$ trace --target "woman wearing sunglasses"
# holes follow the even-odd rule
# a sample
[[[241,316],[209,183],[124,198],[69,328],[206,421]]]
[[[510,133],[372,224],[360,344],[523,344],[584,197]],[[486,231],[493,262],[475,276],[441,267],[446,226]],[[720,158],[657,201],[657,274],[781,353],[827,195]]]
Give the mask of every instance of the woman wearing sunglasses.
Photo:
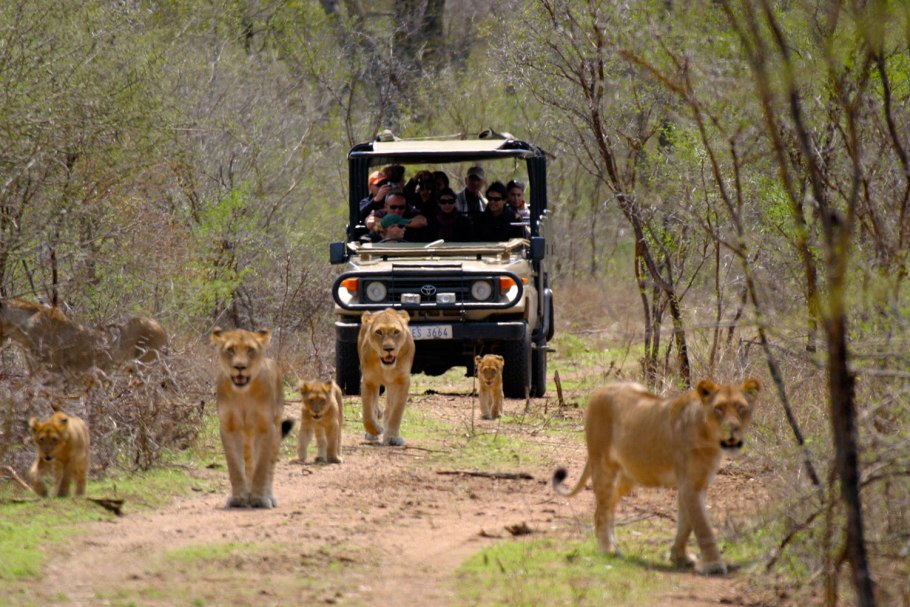
[[[440,191],[437,201],[438,210],[431,218],[431,225],[430,230],[434,235],[433,240],[443,239],[447,242],[463,242],[472,240],[473,227],[470,219],[457,210],[457,196],[451,188],[445,188]]]

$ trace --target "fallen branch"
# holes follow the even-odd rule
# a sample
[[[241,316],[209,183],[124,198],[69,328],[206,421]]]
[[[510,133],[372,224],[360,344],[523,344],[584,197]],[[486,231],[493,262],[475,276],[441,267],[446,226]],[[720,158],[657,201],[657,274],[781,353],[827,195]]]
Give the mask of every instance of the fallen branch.
[[[32,492],[34,491],[32,487],[22,479],[14,469],[10,466],[5,466],[4,469],[9,475],[9,478],[14,481],[22,487],[27,491]]]
[[[122,516],[122,507],[124,503],[124,499],[104,498],[85,498],[89,501],[95,503],[112,512],[117,516]]]
[[[531,474],[522,472],[517,473],[497,472],[470,471],[458,470],[439,470],[435,472],[440,475],[454,475],[469,476],[508,480],[535,480]]]

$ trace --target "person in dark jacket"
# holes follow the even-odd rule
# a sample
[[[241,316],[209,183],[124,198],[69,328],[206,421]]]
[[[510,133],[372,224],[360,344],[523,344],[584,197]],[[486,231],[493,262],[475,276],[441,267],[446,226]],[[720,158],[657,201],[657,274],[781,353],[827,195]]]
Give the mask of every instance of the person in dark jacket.
[[[459,213],[456,207],[456,194],[449,188],[445,188],[439,194],[437,201],[438,209],[436,213],[429,217],[430,226],[428,231],[434,236],[429,240],[436,240],[441,239],[447,242],[463,242],[473,240],[473,225],[468,217]]]
[[[498,181],[494,181],[486,190],[487,207],[476,219],[474,226],[474,240],[488,242],[504,241],[512,238],[519,238],[524,237],[524,230],[517,215],[512,207],[506,203],[507,192],[505,185]]]

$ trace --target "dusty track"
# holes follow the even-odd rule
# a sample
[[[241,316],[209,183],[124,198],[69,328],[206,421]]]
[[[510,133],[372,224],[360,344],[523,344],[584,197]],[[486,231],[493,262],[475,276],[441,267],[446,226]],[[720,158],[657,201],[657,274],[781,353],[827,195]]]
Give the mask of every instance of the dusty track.
[[[555,497],[547,484],[555,462],[568,464],[576,475],[584,463],[582,444],[554,444],[552,437],[530,430],[522,440],[540,440],[552,461],[519,464],[515,467],[532,475],[534,480],[507,480],[437,473],[450,467],[435,459],[471,427],[471,398],[467,395],[432,395],[412,397],[410,404],[452,430],[450,437],[432,441],[409,437],[407,424],[402,426],[409,448],[376,447],[363,443],[359,419],[346,419],[343,464],[330,466],[303,465],[290,462],[292,439],[276,472],[275,486],[279,507],[272,510],[228,510],[223,507],[228,483],[223,469],[199,471],[217,480],[218,491],[179,498],[161,510],[127,514],[110,522],[98,523],[66,545],[63,553],[49,560],[43,579],[23,588],[14,604],[31,601],[43,605],[309,605],[313,604],[459,606],[454,571],[466,558],[497,541],[514,541],[504,527],[525,522],[534,538],[549,535],[576,540],[590,535],[591,491],[573,500]],[[654,598],[652,605],[696,605],[742,604],[736,578],[709,579],[682,572],[670,573],[672,592]],[[670,492],[639,490],[622,504],[620,516],[630,520],[645,515],[667,521],[667,545],[671,540],[676,497]],[[728,486],[742,487],[743,479],[721,474],[709,497],[713,512],[748,506],[748,494],[738,503],[720,504]],[[234,545],[212,561],[173,557],[175,551],[213,545]],[[497,422],[476,422],[474,432],[498,432]],[[507,414],[524,408],[522,401],[506,401]],[[289,405],[288,412],[296,416],[296,405]]]

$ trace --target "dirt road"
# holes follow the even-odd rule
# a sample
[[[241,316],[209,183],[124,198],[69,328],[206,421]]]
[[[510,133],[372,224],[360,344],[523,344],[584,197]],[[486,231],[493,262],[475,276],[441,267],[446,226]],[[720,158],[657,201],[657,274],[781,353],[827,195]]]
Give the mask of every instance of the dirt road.
[[[516,541],[551,536],[577,542],[590,536],[591,491],[569,501],[550,492],[548,480],[556,463],[568,464],[576,475],[584,464],[584,448],[578,440],[566,441],[541,430],[543,415],[512,423],[472,420],[469,394],[430,394],[412,397],[409,407],[420,412],[423,427],[439,428],[431,437],[409,435],[407,420],[402,429],[408,448],[376,447],[363,442],[359,419],[346,419],[343,464],[326,466],[291,463],[294,441],[289,440],[276,473],[275,492],[280,506],[272,510],[228,510],[223,507],[228,485],[224,468],[198,472],[216,479],[217,491],[179,498],[161,510],[127,514],[110,522],[96,523],[65,546],[64,553],[49,559],[44,577],[24,590],[36,604],[51,605],[419,605],[423,607],[464,605],[455,571],[468,557],[497,542]],[[540,452],[523,460],[521,451],[514,452],[509,470],[529,473],[533,479],[502,479],[456,474],[448,456],[471,433],[496,436],[504,450],[520,436],[522,445],[536,444]],[[688,573],[668,573],[672,579],[650,605],[743,605],[736,578],[708,579]],[[644,512],[667,520],[666,544],[672,540],[675,495],[668,492],[638,491],[623,503],[619,517],[638,518]],[[727,493],[722,485],[742,481],[721,475],[709,498],[716,513],[724,507],[715,500]],[[524,524],[532,533],[514,539],[505,527]],[[506,401],[507,414],[524,409],[524,401]],[[568,411],[569,424],[582,428],[578,411]],[[494,471],[479,465],[463,469]],[[296,404],[287,409],[296,416]]]

